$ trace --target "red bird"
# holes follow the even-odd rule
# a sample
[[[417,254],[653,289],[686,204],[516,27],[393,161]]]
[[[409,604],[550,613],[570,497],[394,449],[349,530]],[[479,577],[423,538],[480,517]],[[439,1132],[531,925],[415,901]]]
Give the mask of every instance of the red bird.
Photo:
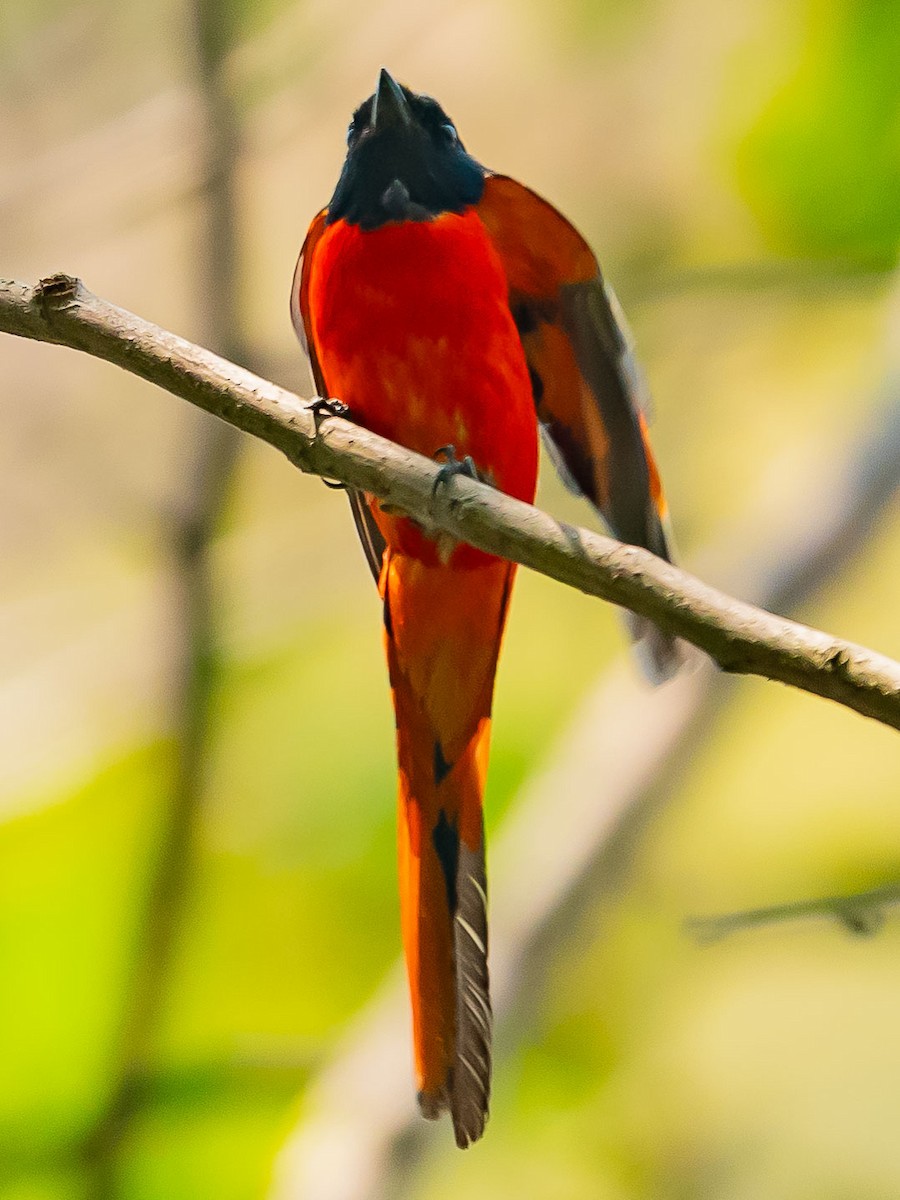
[[[467,153],[451,120],[435,100],[402,87],[383,69],[375,93],[352,115],[345,163],[330,204],[312,222],[302,250],[292,293],[292,315],[322,396],[340,398],[354,421],[421,454],[450,456],[447,471],[473,466],[481,479],[526,502],[536,495],[539,427],[567,485],[589,499],[617,537],[668,558],[664,501],[640,406],[638,377],[615,302],[585,241],[554,208],[518,182],[486,170]],[[488,980],[485,852],[482,813],[494,679],[515,566],[440,534],[430,537],[411,518],[383,509],[372,495],[350,493],[357,528],[382,597],[386,651],[396,716],[399,775],[399,859],[402,926],[412,1005],[415,1065],[422,1113],[432,1118],[449,1109],[460,1148],[481,1137],[488,1112],[491,1066],[491,1011]],[[667,676],[678,663],[674,642],[639,617],[630,622],[655,676]]]

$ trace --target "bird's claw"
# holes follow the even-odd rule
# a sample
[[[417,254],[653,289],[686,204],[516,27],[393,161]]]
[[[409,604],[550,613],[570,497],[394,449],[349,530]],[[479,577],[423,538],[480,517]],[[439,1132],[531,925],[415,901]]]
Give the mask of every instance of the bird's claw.
[[[349,407],[343,402],[333,398],[327,398],[317,397],[309,403],[308,408],[314,417],[317,431],[322,420],[326,417],[339,417],[347,419],[350,412]]]
[[[466,455],[461,459],[457,457],[455,445],[449,444],[437,449],[433,456],[435,460],[444,459],[432,486],[432,495],[436,494],[440,486],[447,483],[455,476],[461,475],[479,482],[485,482],[476,465],[471,455]]]
[[[347,419],[350,411],[348,406],[343,402],[333,398],[327,398],[317,397],[310,402],[308,407],[314,418],[316,433],[318,433],[321,422],[325,417],[341,417]],[[346,490],[346,485],[339,481],[334,481],[323,478],[322,482],[331,490]]]

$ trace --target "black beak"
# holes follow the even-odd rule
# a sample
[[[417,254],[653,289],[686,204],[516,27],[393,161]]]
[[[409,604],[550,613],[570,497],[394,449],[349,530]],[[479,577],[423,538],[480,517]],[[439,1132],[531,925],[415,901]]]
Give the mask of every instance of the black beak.
[[[401,88],[386,69],[382,68],[377,85],[370,123],[370,128],[374,131],[381,131],[392,127],[411,126],[413,122],[412,112]]]

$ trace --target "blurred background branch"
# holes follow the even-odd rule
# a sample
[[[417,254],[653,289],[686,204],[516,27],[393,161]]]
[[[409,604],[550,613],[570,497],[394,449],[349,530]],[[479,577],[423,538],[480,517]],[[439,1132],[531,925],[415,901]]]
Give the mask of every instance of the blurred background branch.
[[[857,936],[870,936],[878,932],[886,918],[886,910],[900,902],[900,885],[892,884],[862,892],[795,901],[726,914],[689,918],[685,923],[686,931],[703,943],[716,941],[733,933],[786,921],[814,918],[833,920],[847,932]]]
[[[214,703],[219,680],[217,593],[211,549],[227,504],[239,451],[239,432],[224,423],[202,415],[193,423],[183,448],[179,494],[164,518],[163,537],[168,543],[172,586],[167,621],[173,646],[172,710],[174,718],[174,756],[170,789],[150,863],[144,909],[138,925],[131,979],[124,998],[118,1071],[105,1109],[85,1139],[84,1154],[90,1172],[89,1195],[106,1200],[121,1194],[120,1157],[128,1142],[158,1055],[160,1025],[191,884],[200,812],[207,778]],[[232,47],[230,30],[217,0],[188,0],[184,16],[196,61],[196,89],[201,119],[198,147],[201,194],[200,232],[194,262],[198,306],[209,345],[225,357],[247,362],[249,355],[240,313],[239,234],[236,183],[240,138],[236,107],[225,77],[225,62]]]

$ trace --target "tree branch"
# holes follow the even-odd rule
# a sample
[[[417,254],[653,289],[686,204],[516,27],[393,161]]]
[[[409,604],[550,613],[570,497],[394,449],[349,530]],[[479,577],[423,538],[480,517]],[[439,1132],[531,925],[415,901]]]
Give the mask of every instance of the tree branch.
[[[77,279],[56,275],[32,288],[0,280],[0,331],[76,348],[116,364],[275,446],[304,471],[335,479],[373,494],[417,519],[424,527],[445,530],[485,551],[516,561],[582,591],[630,608],[702,649],[726,671],[764,676],[830,699],[895,728],[900,728],[900,665],[876,652],[781,618],[723,594],[646,551],[564,523],[484,485],[458,476],[436,489],[438,465],[342,419],[329,418],[320,424],[313,410],[298,397],[89,293]]]
[[[857,893],[822,897],[711,916],[691,918],[685,922],[685,929],[699,941],[705,943],[717,941],[735,932],[785,921],[807,918],[826,918],[835,920],[847,932],[857,936],[870,936],[878,932],[885,919],[885,910],[900,903],[900,884],[893,884]]]

